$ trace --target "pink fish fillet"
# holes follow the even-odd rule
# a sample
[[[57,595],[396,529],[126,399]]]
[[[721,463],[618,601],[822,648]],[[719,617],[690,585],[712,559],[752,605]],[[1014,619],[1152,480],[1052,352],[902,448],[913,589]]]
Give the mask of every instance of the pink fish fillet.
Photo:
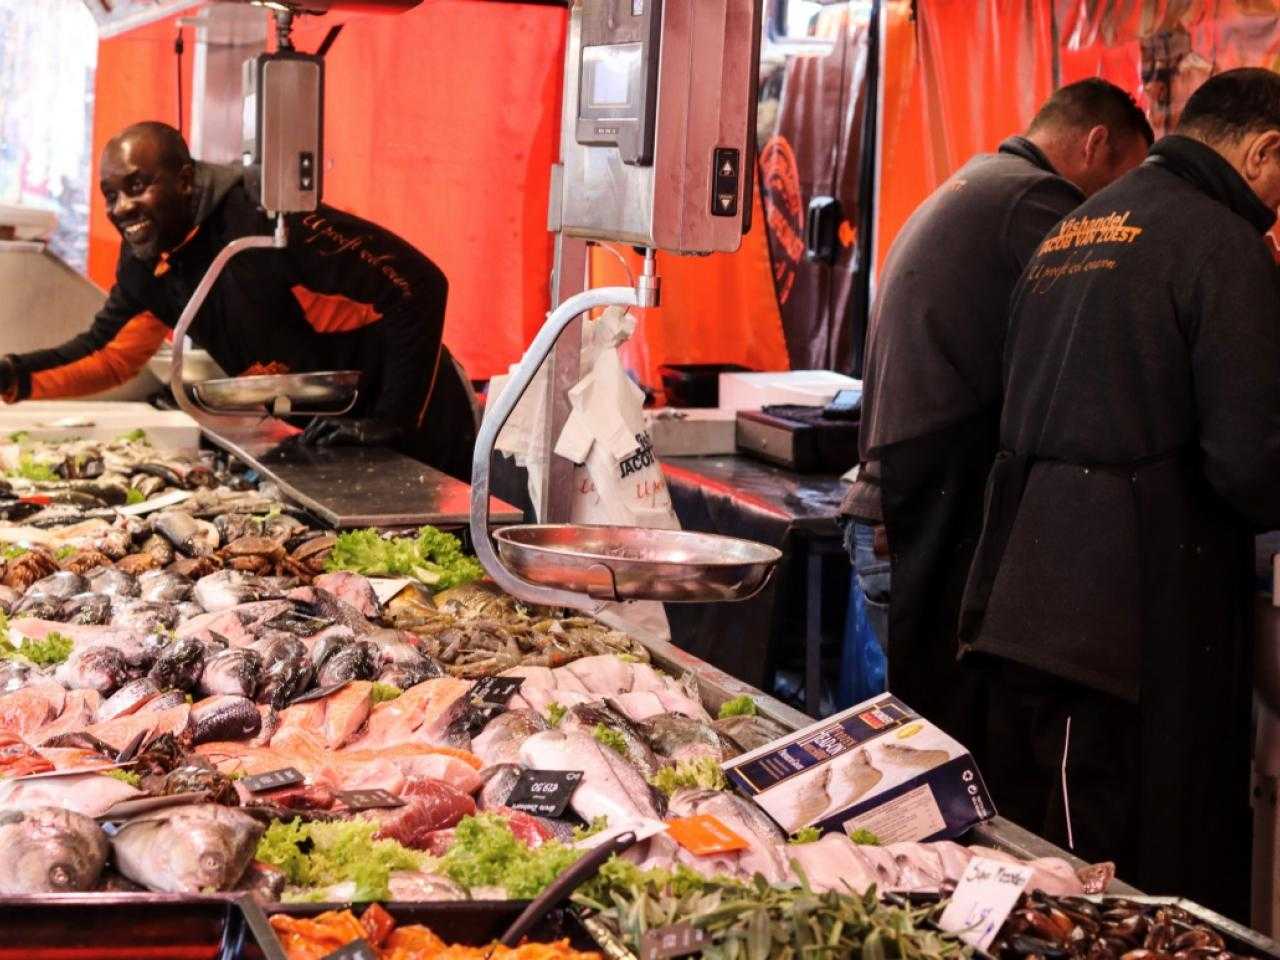
[[[634,691],[609,698],[610,702],[614,704],[631,719],[635,721],[647,720],[659,715],[670,714],[678,714],[694,719],[710,722],[710,718],[703,706],[684,695],[671,692]]]
[[[184,704],[166,710],[126,716],[85,728],[87,732],[118,750],[122,750],[129,745],[139,731],[148,730],[147,742],[167,733],[179,736],[186,730],[190,717],[191,705]]]
[[[43,742],[61,734],[82,731],[95,722],[96,715],[102,701],[101,695],[95,690],[86,689],[67,691],[62,713],[54,720],[46,724],[33,735],[32,739]]]
[[[50,681],[33,684],[16,691],[0,696],[0,733],[7,733],[26,739],[34,735],[62,713],[68,692],[59,684]]]
[[[446,731],[461,705],[459,700],[471,689],[471,682],[449,677],[430,679],[409,689],[396,699],[381,703],[372,709],[368,716],[366,732],[351,744],[362,749],[375,749],[406,742],[432,744],[444,743]]]
[[[877,874],[858,852],[858,848],[844,833],[829,833],[816,842],[789,846],[785,854],[804,874],[813,890],[820,892],[835,890],[860,896],[878,881]]]
[[[930,844],[911,842],[903,842],[889,845],[885,848],[894,858],[898,865],[900,873],[895,889],[905,892],[930,891],[938,890],[945,878],[945,874],[940,853]]]

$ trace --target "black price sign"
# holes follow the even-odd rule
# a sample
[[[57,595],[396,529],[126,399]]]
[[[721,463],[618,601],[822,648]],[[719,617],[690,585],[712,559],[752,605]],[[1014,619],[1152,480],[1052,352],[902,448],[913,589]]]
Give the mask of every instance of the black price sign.
[[[386,808],[397,808],[405,805],[405,801],[383,789],[343,791],[335,794],[336,798],[350,810],[360,810]]]
[[[248,792],[255,794],[262,793],[305,782],[304,775],[295,768],[289,767],[243,778],[240,782]]]
[[[378,960],[379,955],[369,943],[363,939],[358,939],[325,956],[322,960]]]
[[[506,802],[506,806],[531,814],[548,818],[558,818],[563,814],[583,777],[583,771],[526,770],[522,772]]]
[[[699,953],[709,940],[706,932],[687,923],[681,923],[648,931],[644,935],[641,943],[640,960],[663,960]]]
[[[473,733],[477,732],[492,719],[506,711],[507,703],[521,688],[524,681],[524,677],[513,677],[497,676],[484,678],[478,681],[469,693],[468,727]]]

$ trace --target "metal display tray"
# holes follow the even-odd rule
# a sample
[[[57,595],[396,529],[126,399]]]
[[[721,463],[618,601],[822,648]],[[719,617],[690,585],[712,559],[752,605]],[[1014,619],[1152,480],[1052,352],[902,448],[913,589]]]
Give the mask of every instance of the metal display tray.
[[[261,909],[249,896],[193,896],[121,893],[117,894],[65,894],[0,897],[0,960],[216,960],[286,960]]]
[[[395,919],[397,926],[419,924],[427,927],[449,944],[481,946],[495,942],[528,905],[528,901],[458,901],[454,902],[394,902],[380,905]],[[602,945],[596,941],[576,915],[568,910],[560,909],[553,912],[530,933],[530,940],[545,942],[568,939],[572,947],[579,950],[603,950]],[[295,917],[313,917],[326,911],[351,909],[358,917],[366,907],[347,903],[308,904],[271,904],[264,909],[267,915],[285,914]],[[246,960],[275,957],[246,951],[243,955]],[[284,955],[273,932],[268,930],[273,946]]]

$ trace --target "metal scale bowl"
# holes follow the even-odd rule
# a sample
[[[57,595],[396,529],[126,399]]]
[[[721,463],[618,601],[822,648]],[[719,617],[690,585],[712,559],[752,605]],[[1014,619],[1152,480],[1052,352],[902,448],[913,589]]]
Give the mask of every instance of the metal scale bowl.
[[[607,602],[638,600],[677,602],[742,601],[754,596],[767,584],[783,554],[775,548],[743,539],[691,532],[615,526],[556,524],[507,526],[491,536],[489,525],[490,465],[497,437],[564,330],[576,317],[598,307],[655,305],[656,289],[651,253],[636,288],[617,287],[589,290],[569,298],[549,316],[480,428],[474,459],[471,498],[471,528],[473,547],[488,573],[502,589],[528,602],[595,612]]]

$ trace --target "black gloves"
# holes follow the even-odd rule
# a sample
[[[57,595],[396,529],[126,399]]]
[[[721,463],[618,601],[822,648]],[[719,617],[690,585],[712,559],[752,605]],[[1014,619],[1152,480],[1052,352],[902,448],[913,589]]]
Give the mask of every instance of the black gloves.
[[[366,418],[315,418],[298,438],[305,446],[392,446],[401,439],[403,432],[399,426],[385,420]]]

